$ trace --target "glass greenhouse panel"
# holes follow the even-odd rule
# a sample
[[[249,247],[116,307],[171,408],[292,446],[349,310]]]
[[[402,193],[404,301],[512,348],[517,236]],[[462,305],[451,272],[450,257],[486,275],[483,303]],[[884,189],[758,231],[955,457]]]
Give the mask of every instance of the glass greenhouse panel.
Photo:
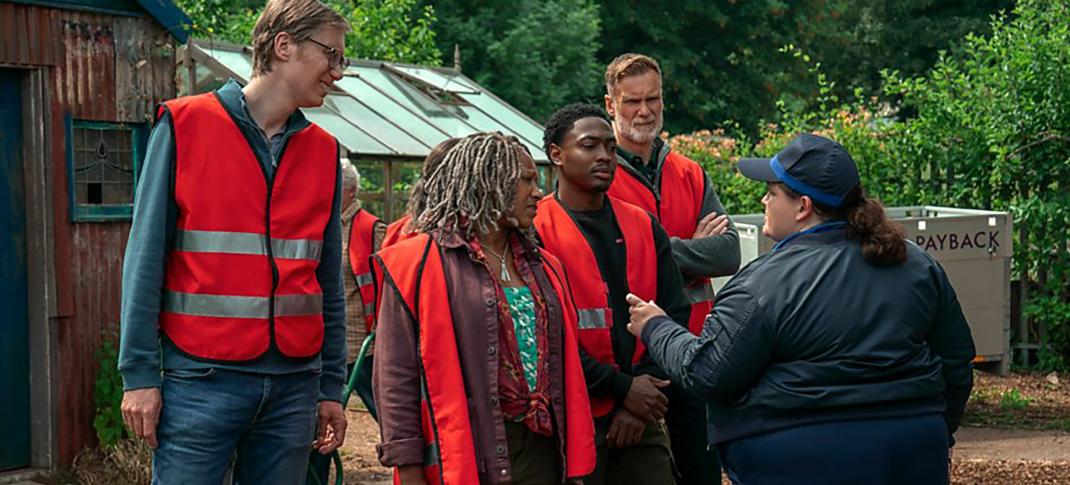
[[[430,146],[423,143],[401,129],[395,120],[391,122],[378,113],[370,109],[352,96],[336,94],[327,97],[322,107],[338,114],[341,119],[358,127],[380,143],[390,148],[395,154],[421,157],[430,150]]]

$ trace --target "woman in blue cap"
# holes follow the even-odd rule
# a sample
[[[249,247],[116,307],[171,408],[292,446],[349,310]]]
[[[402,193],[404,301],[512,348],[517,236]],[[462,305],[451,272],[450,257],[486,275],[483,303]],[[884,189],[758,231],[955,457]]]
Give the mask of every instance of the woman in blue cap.
[[[744,176],[767,183],[764,234],[778,242],[772,251],[743,268],[721,291],[699,337],[671,322],[657,306],[629,295],[631,309],[630,331],[640,337],[656,362],[676,381],[707,400],[709,444],[717,446],[728,474],[735,483],[908,483],[912,485],[949,482],[948,452],[972,386],[973,340],[954,291],[940,265],[917,246],[907,242],[900,227],[886,219],[881,203],[864,195],[855,163],[840,144],[818,136],[801,134],[772,159],[741,159],[739,167]]]

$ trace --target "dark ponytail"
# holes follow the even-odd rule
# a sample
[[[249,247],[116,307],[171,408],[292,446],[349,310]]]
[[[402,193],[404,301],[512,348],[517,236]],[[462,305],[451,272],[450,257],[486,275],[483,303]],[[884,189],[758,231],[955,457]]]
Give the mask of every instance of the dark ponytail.
[[[848,239],[859,241],[864,258],[872,264],[879,266],[888,266],[900,264],[906,261],[906,245],[905,232],[901,226],[887,219],[883,205],[875,199],[866,197],[861,185],[856,185],[845,197],[843,207],[836,209],[814,200],[814,208],[817,215],[827,220],[842,220],[846,222],[845,232]],[[785,186],[786,192],[795,198],[801,196]]]

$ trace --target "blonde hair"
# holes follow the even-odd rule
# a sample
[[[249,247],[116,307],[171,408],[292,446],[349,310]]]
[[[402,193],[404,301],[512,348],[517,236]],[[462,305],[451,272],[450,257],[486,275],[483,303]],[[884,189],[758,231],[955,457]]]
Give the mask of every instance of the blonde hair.
[[[606,92],[612,97],[614,88],[623,78],[631,76],[643,74],[647,72],[656,72],[660,78],[662,73],[659,65],[656,60],[646,55],[634,53],[626,53],[615,58],[607,67],[605,78]]]
[[[254,27],[252,34],[253,62],[253,77],[269,73],[275,60],[274,49],[275,39],[280,32],[289,33],[295,43],[309,39],[320,27],[327,26],[336,27],[345,31],[350,28],[347,20],[324,3],[318,0],[268,0]]]

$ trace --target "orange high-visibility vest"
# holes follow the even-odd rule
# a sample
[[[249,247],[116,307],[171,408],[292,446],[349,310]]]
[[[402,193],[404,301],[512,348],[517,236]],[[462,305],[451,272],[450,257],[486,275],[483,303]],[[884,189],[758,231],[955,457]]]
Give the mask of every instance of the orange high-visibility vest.
[[[171,113],[176,154],[174,195],[178,208],[174,245],[167,258],[159,324],[163,334],[181,352],[200,361],[245,362],[256,360],[274,347],[284,356],[300,359],[314,358],[321,350],[324,330],[322,291],[316,278],[326,228],[331,214],[337,175],[337,142],[314,124],[290,136],[271,183],[267,182],[262,165],[229,113],[213,92],[166,102],[156,114]]]
[[[428,483],[451,485],[479,484],[479,473],[473,440],[468,402],[451,312],[439,246],[426,234],[419,234],[381,251],[376,261],[379,271],[389,275],[408,310],[416,319],[422,390],[421,403],[421,424],[425,447],[424,475]],[[575,313],[569,302],[569,295],[560,265],[552,255],[540,250],[553,290],[562,304],[564,328],[563,352],[565,381],[565,470],[568,477],[582,477],[592,472],[595,465],[594,431],[575,331]],[[469,352],[483,349],[464,349]]]
[[[607,194],[618,199],[634,204],[654,215],[670,237],[685,239],[691,239],[697,226],[704,195],[705,175],[703,169],[695,162],[680,154],[670,152],[662,166],[657,188],[650,186],[642,176],[629,170],[618,164],[614,180]],[[696,335],[700,334],[706,317],[712,307],[712,302],[707,300],[692,304],[688,325],[689,330]],[[710,278],[700,278],[690,286],[710,285]]]
[[[559,201],[551,194],[540,201],[534,225],[545,248],[561,260],[569,276],[573,298],[578,314],[578,333],[581,346],[593,358],[599,362],[616,366],[611,330],[614,323],[612,308],[609,302],[609,292],[593,251],[582,231]],[[606,197],[606,202],[611,208],[623,235],[626,254],[626,277],[629,291],[647,301],[657,299],[657,262],[651,217],[646,211],[625,202]],[[597,418],[612,412],[614,404],[613,397],[591,398],[592,414]],[[646,351],[642,343],[636,338],[636,347],[632,357],[633,363],[637,363]]]
[[[411,215],[406,214],[387,226],[383,242],[381,244],[381,248],[385,248],[404,240],[413,237],[415,233],[410,226],[412,219]]]
[[[376,289],[375,280],[370,270],[369,258],[374,251],[374,227],[381,220],[364,209],[359,209],[351,220],[348,250],[348,256],[351,270],[358,286],[364,313],[366,332],[370,332],[374,324],[376,308],[375,301]]]

